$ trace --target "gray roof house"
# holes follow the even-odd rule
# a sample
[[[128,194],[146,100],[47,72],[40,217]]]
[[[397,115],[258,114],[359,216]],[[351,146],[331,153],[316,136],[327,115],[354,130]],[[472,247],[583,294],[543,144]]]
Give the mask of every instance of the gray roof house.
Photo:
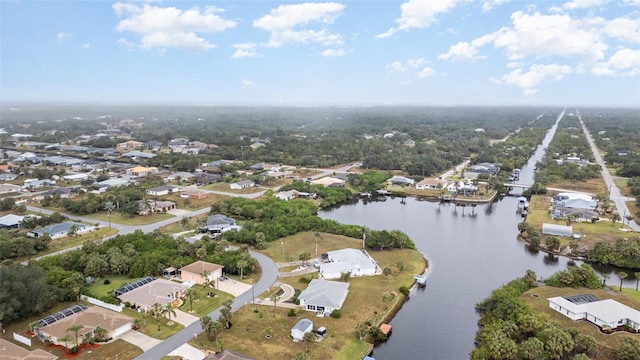
[[[146,190],[146,194],[154,196],[161,196],[178,191],[178,188],[174,186],[170,185],[161,185],[161,186],[150,188]]]
[[[2,217],[0,217],[0,228],[11,229],[18,229],[22,227],[21,222],[23,221],[24,217],[25,216],[21,216],[13,214],[9,214]]]
[[[221,214],[216,214],[208,217],[207,222],[207,228],[209,232],[221,232],[225,229],[235,227],[236,225],[235,219],[225,216]]]
[[[76,232],[79,233],[85,232],[90,230],[90,226],[86,224],[74,222],[62,222],[64,223],[55,224],[51,225],[38,229],[33,230],[27,233],[27,236],[37,238],[42,236],[47,232],[52,239],[67,236],[72,226],[76,225]]]
[[[573,233],[573,229],[572,226],[568,226],[546,223],[542,223],[542,234],[546,235],[561,236],[568,237],[572,237]]]
[[[333,310],[340,309],[344,302],[348,293],[349,283],[323,280],[317,279],[313,279],[305,290],[301,292],[298,298],[300,300],[300,304],[306,311],[315,311],[319,315],[329,315]]]

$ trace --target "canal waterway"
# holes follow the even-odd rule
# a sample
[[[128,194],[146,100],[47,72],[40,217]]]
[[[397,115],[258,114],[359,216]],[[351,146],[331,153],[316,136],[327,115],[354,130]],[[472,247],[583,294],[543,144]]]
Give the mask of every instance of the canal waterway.
[[[347,224],[356,224],[379,230],[400,229],[411,237],[420,251],[431,260],[431,271],[426,287],[410,298],[392,321],[394,327],[393,334],[387,342],[375,348],[373,355],[377,360],[394,359],[441,359],[445,360],[468,359],[473,348],[479,315],[475,310],[475,304],[488,296],[490,292],[531,269],[543,278],[567,267],[569,259],[550,255],[530,249],[522,242],[517,239],[517,224],[523,220],[517,212],[517,197],[507,196],[490,204],[464,208],[453,205],[419,200],[415,198],[399,199],[388,198],[384,201],[358,202],[319,212],[321,218],[332,219]],[[536,162],[540,160],[557,127],[557,121],[521,172],[520,183],[533,183],[533,175]]]

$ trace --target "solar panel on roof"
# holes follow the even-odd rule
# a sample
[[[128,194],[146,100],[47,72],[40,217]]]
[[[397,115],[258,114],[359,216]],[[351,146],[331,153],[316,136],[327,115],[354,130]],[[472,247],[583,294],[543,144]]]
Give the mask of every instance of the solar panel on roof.
[[[89,308],[84,305],[79,304],[65,309],[57,313],[48,316],[40,320],[39,321],[39,326],[42,327],[52,324],[60,320],[85,310]]]

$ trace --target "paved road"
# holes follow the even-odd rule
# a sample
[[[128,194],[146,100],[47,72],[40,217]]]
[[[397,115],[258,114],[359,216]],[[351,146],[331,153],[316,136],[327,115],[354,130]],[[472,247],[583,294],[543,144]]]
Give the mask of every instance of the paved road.
[[[232,307],[234,312],[246,304],[251,304],[253,299],[253,295],[257,296],[266,291],[274,284],[277,278],[278,269],[274,262],[266,256],[256,252],[250,251],[251,255],[257,259],[262,269],[262,277],[255,285],[254,289],[251,289],[235,298]],[[161,358],[193,338],[197,334],[199,334],[203,331],[199,322],[195,322],[179,332],[157,345],[148,350],[144,353],[136,358],[136,360],[156,360]],[[220,308],[212,311],[209,315],[213,320],[217,320],[220,315]]]
[[[626,206],[625,201],[629,201],[630,198],[621,195],[619,188],[616,185],[613,178],[606,167],[605,163],[601,156],[593,139],[587,128],[582,120],[581,115],[576,111],[584,133],[590,145],[596,161],[601,167],[601,173],[609,189],[610,189],[609,194],[610,199],[614,204],[618,212],[624,220],[625,214],[629,214]],[[640,226],[634,220],[628,221],[628,226],[635,231],[640,231]]]

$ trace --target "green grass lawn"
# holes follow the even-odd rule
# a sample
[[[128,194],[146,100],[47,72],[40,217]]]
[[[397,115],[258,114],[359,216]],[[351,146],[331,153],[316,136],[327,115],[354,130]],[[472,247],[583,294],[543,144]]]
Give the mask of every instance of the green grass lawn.
[[[137,331],[157,339],[166,339],[172,335],[184,329],[184,326],[174,321],[172,325],[168,325],[169,321],[167,318],[160,319],[160,330],[158,330],[158,322],[150,313],[144,314],[138,313],[137,311],[130,308],[125,308],[122,313],[135,319],[142,319],[140,327]]]
[[[623,287],[622,292],[630,298],[636,303],[636,307],[640,309],[640,291],[635,290],[635,288],[624,288]]]
[[[89,286],[87,290],[92,294],[96,296],[111,296],[115,290],[124,285],[136,281],[132,279],[125,275],[113,275],[111,276],[107,276],[98,280]],[[103,284],[108,279],[110,284]]]
[[[633,196],[630,189],[627,184],[628,179],[626,178],[615,178],[614,181],[615,185],[619,188],[621,195],[626,196]]]
[[[233,296],[227,293],[212,289],[213,297],[207,297],[207,291],[200,285],[195,285],[191,288],[196,290],[197,296],[197,300],[194,300],[192,304],[194,312],[190,312],[191,306],[188,297],[184,297],[184,303],[180,306],[180,310],[184,311],[198,317],[202,317],[208,314],[214,310],[222,306],[222,302],[228,299],[233,299]]]
[[[130,226],[146,225],[162,221],[168,219],[173,218],[175,215],[167,214],[154,214],[146,216],[136,216],[134,217],[124,216],[118,213],[111,213],[111,219],[112,227],[118,224]],[[100,213],[86,215],[86,217],[107,222],[109,221],[109,216],[105,211]]]

